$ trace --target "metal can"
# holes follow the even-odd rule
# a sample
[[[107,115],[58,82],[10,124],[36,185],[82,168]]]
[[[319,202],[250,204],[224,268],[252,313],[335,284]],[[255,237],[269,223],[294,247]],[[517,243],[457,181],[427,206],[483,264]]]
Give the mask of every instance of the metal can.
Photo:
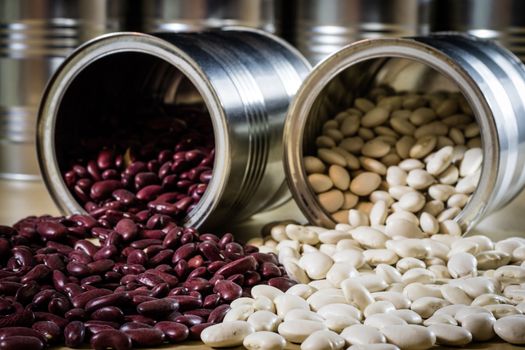
[[[122,3],[117,0],[0,0],[0,24],[3,30],[0,39],[0,178],[27,179],[40,179],[35,147],[36,117],[39,101],[47,80],[62,61],[64,57],[85,40],[109,31],[119,30],[123,16]]]
[[[361,39],[367,39],[383,37],[396,37],[416,35],[418,27],[418,0],[295,0],[292,41],[307,58],[313,63],[317,63],[330,54],[351,43]]]
[[[280,11],[279,0],[224,0],[220,1],[208,0],[142,0],[142,30],[147,33],[170,31],[178,32],[202,30],[208,28],[219,28],[225,26],[243,26],[261,29],[273,33],[278,33],[279,15]]]
[[[525,2],[518,0],[427,0],[425,6],[428,7],[428,30],[432,32],[441,31],[462,31],[483,38],[495,40],[499,42],[516,54],[525,63],[525,18],[523,14],[525,11]]]
[[[307,177],[303,164],[303,156],[312,153],[316,137],[320,132],[323,122],[335,113],[351,106],[354,97],[363,95],[372,88],[384,84],[392,86],[397,90],[430,92],[441,89],[461,92],[471,108],[480,127],[483,158],[480,181],[469,202],[455,219],[464,229],[469,230],[484,217],[509,203],[525,186],[525,154],[522,150],[525,144],[525,66],[511,52],[492,42],[469,36],[444,34],[402,39],[383,39],[365,40],[346,47],[328,58],[315,68],[303,84],[290,108],[285,129],[285,146],[284,162],[287,178],[294,199],[308,220],[316,224],[332,227],[336,224],[331,217],[319,204],[314,193],[307,184]]]
[[[133,109],[155,104],[175,106],[183,100],[203,104],[208,110],[213,125],[215,142],[215,160],[212,177],[207,190],[195,208],[184,218],[183,223],[193,227],[210,227],[245,218],[257,212],[281,203],[290,197],[285,181],[282,163],[282,132],[289,102],[310,70],[310,65],[295,49],[275,36],[258,30],[230,29],[195,33],[163,33],[155,36],[137,33],[116,33],[98,38],[81,47],[66,59],[51,80],[44,94],[39,113],[37,143],[41,168],[45,183],[57,206],[65,213],[84,212],[69,191],[61,175],[61,150],[83,133],[83,123],[95,123],[100,112],[128,106]]]

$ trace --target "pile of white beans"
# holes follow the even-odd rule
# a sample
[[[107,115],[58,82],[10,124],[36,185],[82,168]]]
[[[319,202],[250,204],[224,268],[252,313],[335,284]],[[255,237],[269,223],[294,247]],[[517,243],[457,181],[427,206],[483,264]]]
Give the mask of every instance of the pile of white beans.
[[[322,134],[316,138],[317,156],[305,156],[303,160],[310,187],[316,194],[320,205],[339,223],[351,223],[352,215],[348,211],[353,208],[366,213],[374,210],[385,211],[377,206],[385,206],[393,211],[406,211],[417,214],[427,212],[442,222],[455,217],[466,204],[479,181],[482,161],[480,130],[470,108],[460,93],[409,94],[386,96],[375,89],[368,98],[356,98],[352,107],[343,111],[323,124]],[[436,222],[426,226],[431,234],[437,233]],[[383,217],[374,216],[372,224],[382,224]],[[425,218],[424,223],[428,222],[429,218]]]
[[[525,238],[510,238],[495,243],[483,236],[462,237],[458,235],[439,233],[427,238],[406,238],[401,235],[390,237],[384,227],[352,226],[339,223],[335,229],[289,224],[273,226],[270,238],[253,240],[249,243],[258,244],[261,251],[276,253],[290,276],[299,282],[285,293],[273,287],[263,285],[253,286],[251,298],[240,298],[234,301],[222,324],[208,327],[201,336],[205,344],[215,347],[244,345],[247,349],[270,350],[284,349],[286,342],[301,344],[303,350],[363,349],[377,350],[404,349],[426,349],[436,345],[463,346],[475,341],[487,341],[498,337],[511,344],[525,344],[525,242]]]

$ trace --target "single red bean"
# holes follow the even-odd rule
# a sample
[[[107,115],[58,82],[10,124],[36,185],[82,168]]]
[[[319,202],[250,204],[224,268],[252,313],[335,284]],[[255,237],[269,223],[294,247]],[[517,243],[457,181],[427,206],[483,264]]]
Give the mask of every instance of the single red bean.
[[[23,304],[27,304],[27,303],[31,302],[34,297],[40,290],[40,287],[37,282],[31,281],[27,283],[22,285],[17,291],[15,295],[15,299],[19,302]]]
[[[61,316],[65,314],[71,307],[69,300],[64,297],[61,297],[57,298],[52,298],[48,305],[48,311],[53,314]]]
[[[68,321],[79,320],[85,320],[87,316],[87,315],[84,309],[80,308],[74,308],[72,309],[71,309],[64,314],[64,316]]]
[[[125,292],[115,293],[107,295],[102,296],[92,299],[86,303],[85,308],[86,312],[92,312],[100,308],[107,306],[125,306],[131,302],[131,298],[129,294]]]
[[[82,322],[78,321],[72,321],[65,327],[64,332],[64,338],[66,347],[75,348],[80,347],[83,343],[85,338],[86,332],[86,328]]]
[[[84,252],[86,254],[90,256],[94,256],[96,252],[100,249],[91,242],[85,239],[82,239],[75,242],[74,249],[80,250]]]
[[[185,317],[186,316],[192,315],[200,317],[204,320],[207,320],[212,311],[212,310],[203,308],[205,309],[199,309],[189,310],[184,313]]]
[[[120,270],[124,275],[131,274],[137,275],[144,272],[145,271],[145,267],[143,265],[135,264],[125,264],[127,265],[123,265]]]
[[[76,296],[72,298],[72,303],[75,308],[84,308],[87,303],[91,300],[102,296],[111,294],[114,293],[110,290],[106,289],[96,289],[88,291],[87,291]]]
[[[229,233],[225,233],[221,238],[219,242],[219,246],[222,250],[223,249],[225,248],[226,244],[230,243],[234,241],[234,237],[233,234]]]
[[[203,330],[215,324],[216,323],[206,322],[208,323],[203,323],[196,325],[192,326],[189,330],[191,339],[198,340],[200,339],[200,336]]]
[[[114,198],[121,203],[125,205],[129,205],[134,203],[136,199],[135,195],[131,192],[125,189],[118,189],[112,192],[113,199]]]
[[[261,281],[261,277],[259,273],[255,271],[247,271],[244,276],[245,278],[244,285],[249,287],[253,286],[257,284]]]
[[[117,232],[122,236],[125,241],[129,241],[135,238],[138,232],[138,228],[136,224],[132,220],[125,218],[119,221],[115,227],[115,231]]]
[[[175,252],[172,259],[172,263],[175,264],[179,261],[183,259],[186,260],[191,257],[196,253],[197,249],[197,245],[194,243],[187,243],[178,248]]]
[[[235,274],[228,277],[227,280],[232,282],[240,286],[243,286],[244,284],[244,275],[242,274]]]
[[[207,269],[205,266],[201,266],[196,268],[188,274],[187,279],[190,279],[198,277],[205,276],[207,273]]]
[[[54,271],[53,272],[52,278],[53,280],[53,284],[56,290],[60,291],[64,291],[63,290],[64,285],[68,283],[67,277],[63,272],[56,270]],[[0,289],[1,291],[1,287]]]
[[[151,245],[161,245],[162,243],[162,241],[158,239],[140,239],[142,240],[137,240],[130,243],[130,246],[137,249],[143,249]]]
[[[68,258],[69,258],[71,262],[79,262],[77,263],[87,264],[93,261],[93,258],[89,255],[79,250],[74,250],[68,254]]]
[[[8,337],[0,341],[0,349],[5,350],[18,350],[22,349],[27,350],[41,350],[44,348],[44,344],[39,338],[30,336],[11,336],[13,337]]]
[[[97,159],[97,166],[102,170],[104,170],[114,166],[115,162],[115,156],[112,150],[106,149],[99,151],[99,153]]]
[[[66,266],[62,257],[60,254],[47,254],[43,259],[43,263],[51,270],[63,270]]]
[[[170,290],[170,287],[168,283],[163,282],[163,283],[158,284],[158,285],[151,289],[151,295],[154,297],[159,298],[167,296]]]
[[[156,274],[147,272],[137,276],[137,282],[141,283],[149,287],[154,287],[159,284],[164,282],[165,281]]]
[[[189,268],[186,260],[180,259],[176,264],[174,270],[177,276],[180,278],[184,277],[188,272],[189,270]]]
[[[101,259],[88,264],[87,265],[88,269],[89,268],[93,274],[102,274],[110,270],[111,270],[114,265],[115,264],[113,260],[107,259]]]
[[[125,332],[128,330],[133,329],[149,328],[153,328],[154,327],[150,325],[145,323],[139,322],[127,322],[120,326],[119,330]]]
[[[108,325],[102,324],[97,324],[85,323],[85,328],[88,332],[86,333],[93,335],[97,334],[103,331],[112,330],[116,329]]]
[[[284,277],[276,277],[269,280],[268,281],[268,285],[275,287],[285,292],[292,286],[296,284],[297,283],[288,278]]]
[[[278,266],[275,264],[270,262],[266,262],[262,264],[260,269],[262,276],[266,278],[279,277],[283,274],[282,273]]]
[[[220,301],[220,295],[217,293],[213,294],[211,294],[206,296],[203,302],[203,307],[212,309],[218,306],[218,305]]]
[[[3,328],[0,328],[0,340],[2,340],[8,337],[17,336],[29,337],[33,337],[37,338],[41,340],[43,344],[47,344],[47,341],[45,337],[39,332],[38,332],[31,328],[23,327],[7,327]]]
[[[127,264],[137,264],[144,265],[147,263],[148,259],[147,255],[145,254],[143,250],[139,249],[135,249],[131,251],[127,257]]]
[[[148,301],[142,303],[137,306],[137,311],[142,315],[149,317],[162,317],[162,315],[166,315],[174,311],[177,311],[179,307],[179,302],[174,296],[169,298],[165,298],[156,300]]]
[[[186,325],[174,322],[166,321],[162,321],[155,324],[155,327],[163,332],[166,338],[170,343],[174,343],[181,342],[187,339],[189,335],[189,330]]]
[[[159,195],[160,195],[163,190],[163,188],[159,185],[148,185],[141,189],[136,193],[136,198],[140,200],[148,202],[153,200],[154,199]]]
[[[118,251],[118,249],[115,245],[111,244],[101,247],[93,256],[95,261],[105,259],[109,259],[117,255]]]
[[[220,253],[220,250],[218,246],[214,241],[211,240],[200,243],[198,246],[199,250],[207,259],[211,261],[222,260],[223,258]]]
[[[0,282],[0,294],[5,295],[14,295],[16,294],[18,290],[22,285],[21,283],[10,281],[4,281]]]
[[[214,285],[213,291],[220,294],[221,298],[228,302],[230,302],[242,296],[242,288],[238,285],[232,282],[233,281],[224,280],[223,281],[219,281]]]
[[[132,349],[132,343],[131,339],[128,335],[123,332],[116,330],[103,330],[96,334],[91,337],[90,343],[93,349],[98,350],[106,350],[107,348],[111,348],[114,350],[128,350]]]
[[[259,264],[262,264],[266,262],[271,263],[278,265],[278,260],[277,256],[273,253],[266,253],[257,252],[249,254],[252,256],[256,259]]]
[[[224,317],[229,310],[231,310],[231,307],[227,304],[222,304],[224,305],[217,306],[210,314],[208,318],[207,322],[214,323],[218,323],[223,321]]]
[[[137,329],[129,329],[124,331],[131,339],[134,346],[141,347],[154,347],[159,345],[163,343],[165,337],[164,333],[160,330],[156,328],[139,328]]]
[[[90,195],[93,200],[101,200],[109,197],[112,193],[114,191],[123,187],[122,183],[117,180],[101,180],[103,181],[98,181],[93,184],[90,191]]]
[[[195,325],[203,323],[205,320],[201,317],[194,315],[181,315],[172,320],[175,322],[183,324],[189,327],[191,327]]]
[[[256,270],[258,266],[257,262],[253,256],[247,256],[240,259],[231,262],[225,265],[215,272],[215,274],[219,274],[228,277],[234,274],[240,273],[242,274],[249,270]]]
[[[212,261],[208,266],[207,269],[210,273],[214,273],[227,264],[228,263],[222,260]]]
[[[176,276],[173,275],[169,273],[158,270],[157,271],[156,273],[158,277],[159,277],[172,288],[176,286],[179,282]]]
[[[46,312],[36,312],[34,313],[36,321],[49,321],[55,324],[61,329],[62,329],[68,324],[67,320],[59,316]]]
[[[177,301],[179,305],[179,309],[183,311],[202,307],[202,299],[199,297],[192,296],[188,295],[170,295],[170,299],[173,299]]]
[[[39,321],[32,324],[32,329],[39,333],[50,343],[57,343],[60,338],[62,334],[61,329],[54,322],[48,321]]]
[[[36,227],[37,232],[40,234],[43,239],[48,240],[59,240],[64,238],[67,234],[67,228],[63,225],[61,223],[49,221],[44,221],[38,223]]]
[[[116,322],[120,322],[124,319],[124,314],[120,308],[113,306],[107,306],[98,309],[91,314],[91,318],[94,320],[98,320]]]
[[[195,278],[189,279],[183,283],[183,287],[187,288],[188,290],[193,291],[204,292],[209,290],[213,287],[212,286],[207,279],[206,281],[206,279],[199,277]]]
[[[138,322],[147,324],[152,325],[154,325],[156,321],[152,318],[141,315],[126,315],[125,317],[125,321],[128,322]]]
[[[76,283],[66,283],[63,288],[63,292],[69,296],[71,298],[83,293],[86,290],[80,286]]]

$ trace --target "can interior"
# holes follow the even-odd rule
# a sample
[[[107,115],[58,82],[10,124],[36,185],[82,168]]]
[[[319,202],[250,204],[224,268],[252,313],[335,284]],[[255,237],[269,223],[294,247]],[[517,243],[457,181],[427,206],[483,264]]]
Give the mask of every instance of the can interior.
[[[182,107],[190,107],[202,112],[202,115],[209,115],[207,107],[201,95],[188,78],[172,64],[156,56],[139,52],[118,52],[100,57],[86,65],[71,81],[60,102],[56,118],[54,141],[59,170],[63,173],[71,166],[71,161],[79,154],[84,154],[89,157],[91,152],[97,152],[101,141],[119,137],[119,133],[125,132],[126,126],[132,123],[147,123],[149,117],[158,112],[169,116]],[[135,143],[140,144],[141,140],[137,139]]]
[[[334,118],[336,114],[348,108],[352,107],[354,99],[358,97],[365,97],[374,88],[387,86],[393,88],[396,93],[421,93],[444,92],[460,93],[465,97],[454,82],[448,77],[432,67],[422,62],[413,59],[401,57],[380,57],[365,60],[351,64],[330,77],[313,102],[304,125],[303,142],[302,147],[303,155],[316,155],[316,137],[322,134],[322,127],[326,121]],[[327,220],[333,221],[329,213],[319,204],[319,209],[326,215],[325,224],[329,224]],[[310,195],[315,198],[316,194],[309,185]],[[303,174],[305,180],[307,175]],[[475,116],[476,121],[479,116]]]

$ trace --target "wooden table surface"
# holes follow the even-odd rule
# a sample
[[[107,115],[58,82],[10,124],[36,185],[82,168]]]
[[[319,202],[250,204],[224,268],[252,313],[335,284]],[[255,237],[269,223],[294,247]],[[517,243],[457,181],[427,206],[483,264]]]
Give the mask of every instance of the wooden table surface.
[[[46,214],[59,215],[59,211],[48,194],[43,183],[36,181],[14,181],[0,180],[0,224],[13,224],[18,220],[29,215],[41,215]],[[519,196],[506,208],[485,219],[477,228],[475,233],[486,234],[495,240],[514,235],[524,235],[525,229],[525,219],[523,215],[525,211],[525,192]],[[270,212],[256,215],[249,221],[232,227],[231,232],[238,234],[242,232],[243,238],[256,236],[259,232],[264,223],[268,222],[293,218],[300,221],[305,220],[293,203],[289,202],[285,205]],[[473,343],[464,349],[497,350],[523,349],[524,348],[499,342],[490,342],[488,343]],[[161,347],[164,349],[183,350],[212,349],[198,342],[187,342],[182,345]],[[299,349],[298,345],[288,344],[286,349]],[[458,349],[454,348],[436,347],[435,349]]]

